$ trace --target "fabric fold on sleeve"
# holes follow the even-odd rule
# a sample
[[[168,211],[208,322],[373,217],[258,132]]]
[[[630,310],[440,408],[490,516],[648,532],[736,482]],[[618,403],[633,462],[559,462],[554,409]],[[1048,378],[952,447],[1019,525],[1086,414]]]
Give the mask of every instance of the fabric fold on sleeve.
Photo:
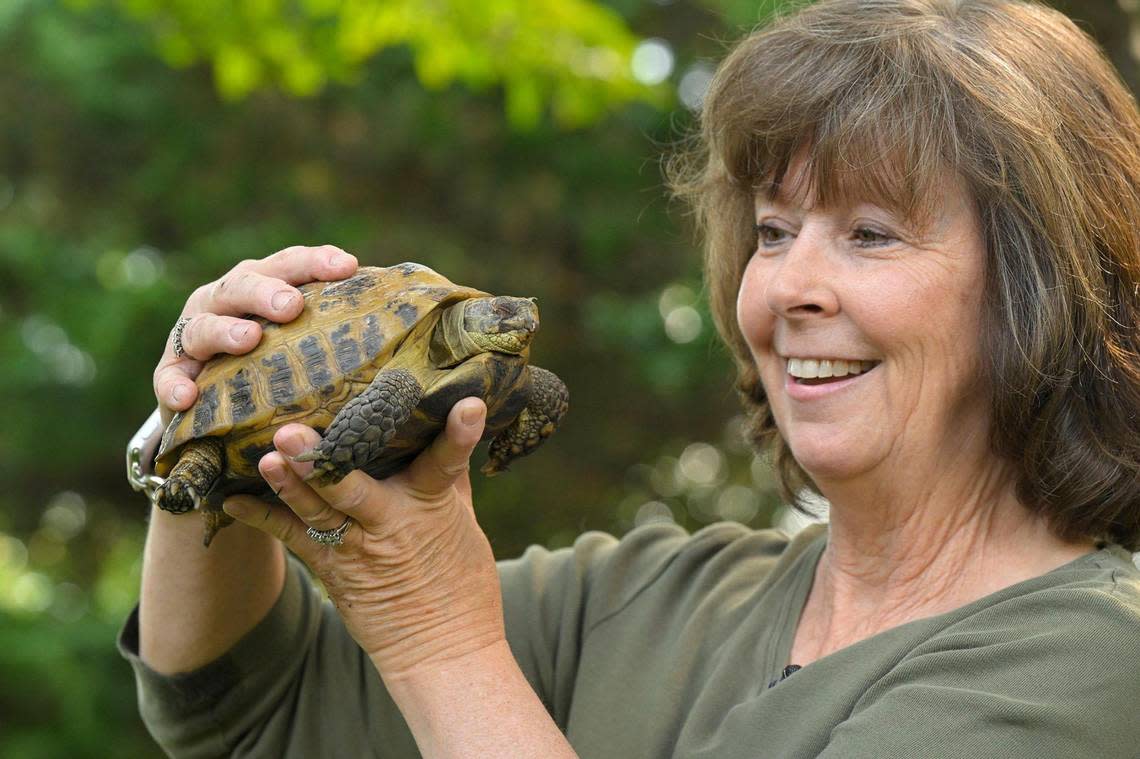
[[[165,676],[150,668],[139,656],[138,606],[132,611],[119,636],[117,648],[134,669],[141,717],[158,744],[172,756],[211,757],[227,755],[275,709],[304,664],[305,653],[316,637],[320,621],[320,599],[297,560],[289,558],[283,591],[264,619],[222,656],[194,671]]]

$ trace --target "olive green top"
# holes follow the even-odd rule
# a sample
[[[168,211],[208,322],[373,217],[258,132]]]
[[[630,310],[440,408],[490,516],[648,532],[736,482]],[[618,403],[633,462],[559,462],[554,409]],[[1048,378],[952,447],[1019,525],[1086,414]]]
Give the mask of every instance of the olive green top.
[[[787,664],[794,630],[827,534],[819,525],[790,538],[775,530],[756,531],[726,522],[689,535],[674,525],[656,524],[636,529],[620,541],[600,533],[586,533],[570,548],[551,552],[534,546],[519,559],[500,563],[508,639],[524,673],[578,753],[584,758],[689,757],[823,757],[843,759],[1137,758],[1140,749],[1140,573],[1120,548],[1106,548],[944,614],[903,624],[826,656],[771,686]],[[136,671],[142,716],[161,745],[174,756],[341,757],[418,757],[413,740],[375,670],[294,560],[282,595],[267,617],[225,656],[193,673],[163,678],[137,659],[137,613],[128,620],[119,644]]]

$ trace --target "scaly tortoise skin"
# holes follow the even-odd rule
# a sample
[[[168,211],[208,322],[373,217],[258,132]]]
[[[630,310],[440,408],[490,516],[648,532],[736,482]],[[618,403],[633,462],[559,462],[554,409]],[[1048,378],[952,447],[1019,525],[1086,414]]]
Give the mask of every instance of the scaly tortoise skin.
[[[549,371],[528,365],[529,342],[539,323],[534,299],[497,296],[456,285],[425,266],[408,263],[386,268],[364,267],[348,280],[302,285],[305,307],[300,316],[284,326],[262,319],[263,338],[252,352],[239,356],[218,356],[208,362],[196,380],[199,395],[194,405],[175,416],[166,428],[154,470],[167,479],[156,495],[159,508],[180,514],[200,507],[205,521],[204,545],[233,520],[221,510],[221,502],[231,494],[251,494],[274,502],[278,499],[256,470],[259,459],[273,449],[272,436],[283,425],[298,421],[323,433],[321,444],[297,460],[313,460],[315,468],[308,479],[319,485],[335,483],[355,468],[381,479],[403,468],[438,435],[453,404],[465,397],[480,396],[489,408],[484,440],[492,440],[483,472],[489,475],[505,470],[512,460],[530,453],[552,434],[568,406],[568,392],[559,378]]]

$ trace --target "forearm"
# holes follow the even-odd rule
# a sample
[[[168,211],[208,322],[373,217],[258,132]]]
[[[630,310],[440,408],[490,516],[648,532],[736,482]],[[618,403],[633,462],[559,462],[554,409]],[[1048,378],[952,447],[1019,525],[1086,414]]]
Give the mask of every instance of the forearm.
[[[532,757],[547,759],[570,758],[576,755],[519,668],[506,642],[499,641],[461,656],[397,675],[384,677],[384,682],[403,715],[424,757],[429,759],[496,756],[517,758]]]
[[[139,653],[144,662],[159,673],[168,674],[190,671],[207,664],[228,650],[267,614],[282,590],[285,573],[285,556],[281,544],[266,534],[237,523],[220,532],[207,550],[202,544],[202,521],[197,514],[175,515],[152,508],[144,556],[139,617]]]

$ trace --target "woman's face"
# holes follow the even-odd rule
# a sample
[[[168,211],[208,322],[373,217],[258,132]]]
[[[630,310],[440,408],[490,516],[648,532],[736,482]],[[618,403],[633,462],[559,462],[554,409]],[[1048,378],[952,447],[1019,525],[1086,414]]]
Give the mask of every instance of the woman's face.
[[[923,230],[913,229],[890,211],[855,199],[843,207],[816,207],[798,190],[803,178],[794,164],[783,194],[774,201],[756,199],[757,247],[747,266],[738,294],[737,319],[753,356],[778,427],[798,462],[820,486],[865,475],[915,473],[931,462],[952,466],[988,449],[988,394],[980,388],[979,344],[985,245],[969,197],[959,181],[944,182],[935,217]]]

